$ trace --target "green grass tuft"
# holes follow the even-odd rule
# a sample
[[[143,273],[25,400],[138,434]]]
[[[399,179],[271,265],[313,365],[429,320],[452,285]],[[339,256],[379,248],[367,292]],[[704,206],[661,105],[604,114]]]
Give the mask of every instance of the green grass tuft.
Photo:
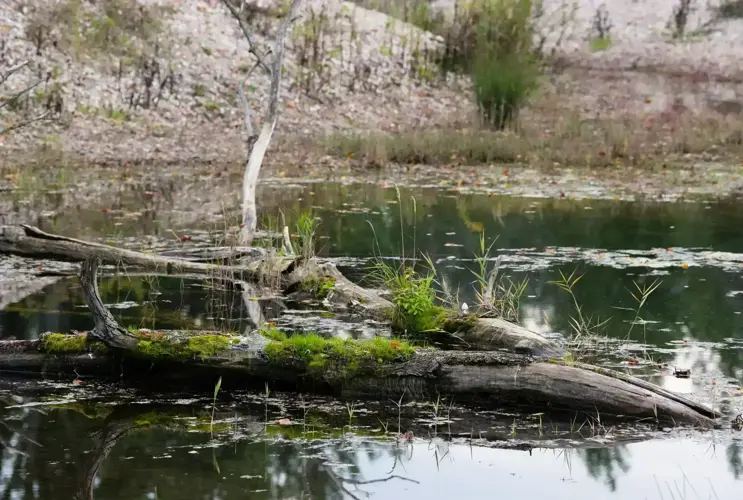
[[[437,294],[434,286],[435,280],[435,274],[432,269],[425,274],[420,274],[412,267],[402,265],[398,268],[378,259],[370,274],[370,279],[379,285],[389,288],[392,293],[392,301],[396,307],[392,320],[392,328],[397,331],[412,333],[419,333],[440,330],[451,314],[444,308],[437,304]]]
[[[316,299],[321,300],[325,299],[335,287],[335,280],[331,278],[316,278],[303,281],[302,284],[302,289],[313,294]]]

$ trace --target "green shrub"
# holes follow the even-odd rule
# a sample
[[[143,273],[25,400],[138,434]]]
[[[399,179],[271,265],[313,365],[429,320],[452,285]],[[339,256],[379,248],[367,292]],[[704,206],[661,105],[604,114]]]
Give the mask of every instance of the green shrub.
[[[410,266],[403,266],[396,268],[382,261],[378,261],[370,274],[370,278],[379,285],[389,288],[392,293],[392,301],[396,307],[392,320],[393,330],[411,333],[418,333],[439,330],[448,317],[447,311],[437,303],[437,294],[434,286],[435,280],[435,275],[432,270],[425,274],[420,273]]]
[[[531,17],[532,0],[481,0],[471,8],[477,9],[474,14],[477,23],[474,30],[474,55],[470,58],[471,72],[475,89],[475,97],[484,123],[497,129],[503,129],[513,121],[529,95],[538,87],[540,72],[539,62],[533,51],[533,29]]]
[[[518,54],[503,56],[496,56],[489,54],[484,54],[476,60],[473,71],[473,81],[475,89],[475,97],[483,123],[501,131],[514,122],[518,115],[518,111],[524,104],[529,95],[538,88],[540,74],[538,64],[531,56]]]

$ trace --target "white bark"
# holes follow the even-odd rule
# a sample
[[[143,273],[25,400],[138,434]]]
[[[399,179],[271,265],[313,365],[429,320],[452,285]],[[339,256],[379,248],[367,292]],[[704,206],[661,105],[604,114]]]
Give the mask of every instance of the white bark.
[[[250,118],[250,109],[241,87],[239,93],[245,107],[245,123],[249,136],[248,140],[249,154],[244,173],[242,205],[243,219],[240,237],[240,243],[247,246],[251,245],[257,226],[257,209],[255,199],[258,178],[263,160],[270,144],[278,119],[281,73],[286,35],[289,25],[294,22],[301,0],[292,0],[291,6],[281,22],[276,38],[273,60],[270,68],[265,62],[265,55],[260,53],[251,38],[249,29],[229,0],[222,0],[239,23],[241,28],[250,47],[249,51],[257,58],[258,64],[266,69],[271,76],[271,84],[268,101],[263,119],[260,133],[257,138],[253,134],[253,129]]]

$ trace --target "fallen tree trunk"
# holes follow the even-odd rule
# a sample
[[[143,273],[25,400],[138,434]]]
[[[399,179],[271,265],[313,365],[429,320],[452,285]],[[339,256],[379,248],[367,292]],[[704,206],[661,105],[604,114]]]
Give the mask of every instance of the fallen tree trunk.
[[[154,273],[164,273],[170,275],[198,275],[211,276],[235,282],[248,281],[261,285],[268,284],[286,294],[301,290],[317,295],[325,282],[333,285],[322,297],[324,305],[333,312],[350,312],[388,323],[394,314],[395,306],[377,293],[351,282],[330,262],[321,263],[311,258],[308,262],[300,257],[278,257],[267,255],[261,249],[241,248],[233,252],[231,259],[224,248],[215,253],[222,260],[236,264],[214,264],[175,257],[143,253],[47,233],[26,224],[20,227],[0,227],[0,252],[32,258],[44,258],[79,262],[94,258],[105,264],[135,267]],[[452,318],[446,330],[463,339],[473,350],[507,349],[539,356],[561,357],[565,350],[558,344],[514,324],[501,319],[468,317]]]
[[[63,353],[45,352],[41,341],[0,341],[0,371],[12,370],[17,373],[34,373],[55,377],[70,377],[118,373],[122,365],[124,377],[134,381],[143,378],[159,382],[191,380],[212,383],[219,377],[225,377],[223,387],[235,389],[254,384],[266,383],[289,389],[335,394],[342,397],[383,398],[399,399],[403,392],[417,399],[434,399],[440,396],[453,398],[460,404],[473,403],[498,408],[510,407],[534,411],[565,413],[579,413],[599,419],[626,418],[710,427],[718,413],[679,396],[670,397],[654,386],[645,387],[591,370],[543,361],[516,354],[500,352],[466,352],[419,349],[408,361],[383,363],[369,371],[345,379],[327,378],[318,375],[302,361],[295,359],[276,362],[266,355],[265,344],[261,347],[251,339],[251,349],[239,344],[206,358],[181,361],[149,358],[141,352],[131,351],[117,360],[112,352],[89,352],[87,348]],[[173,338],[184,335],[176,332]]]
[[[506,352],[465,352],[418,349],[408,355],[382,359],[382,354],[350,360],[346,358],[333,359],[333,351],[309,360],[297,352],[277,350],[277,342],[256,334],[242,337],[188,332],[135,334],[122,329],[102,304],[96,285],[97,260],[87,260],[82,267],[81,277],[87,301],[96,323],[95,328],[85,336],[50,336],[38,341],[0,342],[0,369],[11,367],[49,374],[72,373],[78,375],[89,370],[99,373],[113,368],[131,378],[214,380],[218,377],[226,377],[225,387],[257,381],[298,389],[334,393],[344,397],[397,398],[404,392],[418,398],[453,397],[460,403],[470,401],[501,408],[505,405],[547,412],[581,412],[598,420],[619,417],[688,424],[710,427],[718,413],[680,396],[671,396],[653,385],[635,383],[634,379],[610,376],[609,371],[550,362],[546,359]],[[348,353],[358,353],[360,344],[350,344]],[[199,352],[188,350],[199,345]],[[332,364],[324,365],[327,358]]]

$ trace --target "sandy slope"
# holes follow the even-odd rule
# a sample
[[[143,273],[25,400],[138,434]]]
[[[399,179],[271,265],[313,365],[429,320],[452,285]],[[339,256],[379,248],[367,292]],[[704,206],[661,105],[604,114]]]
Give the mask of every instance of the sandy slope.
[[[174,6],[174,13],[167,18],[159,62],[163,68],[172,67],[176,84],[174,93],[165,92],[156,109],[128,109],[128,94],[142,91],[142,79],[132,70],[117,76],[118,60],[108,57],[74,59],[70,53],[47,46],[39,57],[24,31],[33,5],[45,5],[45,0],[7,0],[0,3],[0,65],[28,59],[42,72],[57,68],[57,82],[64,87],[65,123],[52,129],[37,127],[2,139],[3,156],[37,147],[39,138],[98,161],[139,160],[158,158],[175,161],[232,161],[243,157],[242,111],[236,101],[236,86],[252,63],[236,23],[218,1],[150,0]],[[308,92],[299,88],[308,80],[296,63],[303,47],[302,26],[298,27],[289,43],[283,94],[284,108],[279,130],[282,136],[309,137],[326,131],[388,131],[466,120],[474,110],[466,84],[410,78],[415,72],[436,70],[425,62],[425,52],[437,43],[434,37],[413,26],[339,0],[311,0],[304,6],[304,28],[322,10],[330,19],[323,36],[322,72],[313,73]],[[612,47],[594,55],[587,50],[597,1],[580,0],[560,48],[563,57],[575,64],[614,69],[635,66],[652,66],[702,75],[698,82],[707,87],[708,72],[734,77],[741,74],[742,57],[738,57],[743,20],[715,24],[713,33],[682,42],[672,42],[662,33],[676,0],[643,0],[606,2],[612,24]],[[565,86],[563,93],[576,98],[577,106],[594,113],[626,107],[626,102],[642,103],[654,90],[637,89],[637,83],[625,74],[620,83],[596,85],[592,80],[580,80]],[[546,15],[542,29],[554,40],[563,25],[560,13],[567,11],[565,0],[546,0]],[[256,70],[246,82],[251,106],[259,113],[267,88],[267,77]],[[127,111],[132,119],[122,123],[90,114],[107,106]],[[689,29],[705,23],[712,15],[706,7],[695,12]],[[9,82],[19,89],[33,79],[28,72]],[[735,101],[740,86],[724,88],[725,99]],[[257,28],[255,38],[262,45],[267,41]],[[667,105],[663,99],[654,98],[655,105]],[[417,47],[422,55],[414,56],[411,47]]]

